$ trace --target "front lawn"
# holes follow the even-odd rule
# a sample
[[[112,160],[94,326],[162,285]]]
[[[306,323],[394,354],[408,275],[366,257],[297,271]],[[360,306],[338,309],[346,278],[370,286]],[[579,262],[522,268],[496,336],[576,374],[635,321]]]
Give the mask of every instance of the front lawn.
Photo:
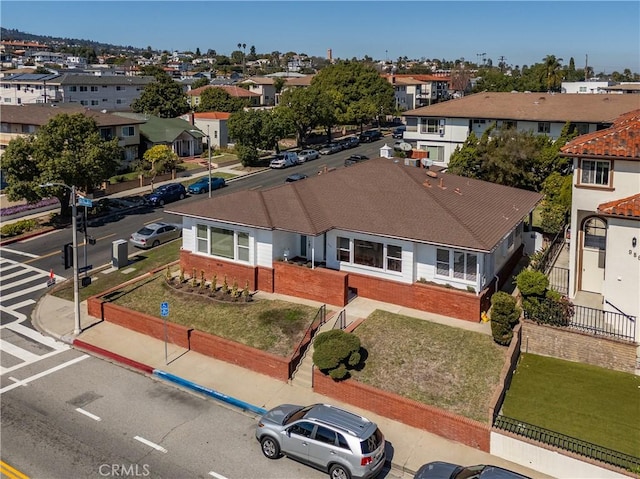
[[[590,365],[530,354],[522,354],[504,403],[502,415],[637,457],[640,457],[640,376],[606,369]]]
[[[488,411],[490,401],[498,384],[499,376],[505,360],[506,349],[497,345],[491,336],[388,312],[377,310],[353,331],[361,340],[362,345],[368,353],[364,369],[353,373],[354,378],[369,385],[473,419],[485,422],[489,420]]]

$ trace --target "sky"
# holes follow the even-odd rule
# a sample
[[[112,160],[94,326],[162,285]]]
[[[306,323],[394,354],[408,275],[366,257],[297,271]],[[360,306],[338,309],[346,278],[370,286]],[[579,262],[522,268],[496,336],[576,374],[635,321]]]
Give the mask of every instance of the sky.
[[[0,5],[0,23],[2,27],[40,35],[91,40],[111,44],[172,51],[214,50],[219,54],[230,55],[240,42],[246,44],[247,54],[253,44],[257,53],[293,52],[322,57],[331,49],[334,58],[348,59],[369,56],[377,60],[394,60],[405,56],[411,59],[463,59],[475,63],[490,60],[497,66],[502,56],[507,65],[520,66],[542,62],[547,55],[555,55],[565,66],[573,56],[577,69],[588,64],[596,73],[629,70],[640,74],[640,4],[637,0],[623,1],[462,1],[283,1],[93,1],[59,1],[1,0]]]

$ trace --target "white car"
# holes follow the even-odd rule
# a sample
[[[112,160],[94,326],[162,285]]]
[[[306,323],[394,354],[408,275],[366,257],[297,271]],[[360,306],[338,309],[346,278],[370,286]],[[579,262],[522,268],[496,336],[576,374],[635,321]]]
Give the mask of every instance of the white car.
[[[305,149],[298,153],[298,162],[300,163],[304,163],[304,162],[313,160],[317,159],[321,156],[320,155],[318,151],[314,149]]]
[[[297,154],[292,152],[286,152],[277,154],[275,158],[271,161],[269,167],[277,169],[288,168],[286,167],[297,165],[299,162]]]

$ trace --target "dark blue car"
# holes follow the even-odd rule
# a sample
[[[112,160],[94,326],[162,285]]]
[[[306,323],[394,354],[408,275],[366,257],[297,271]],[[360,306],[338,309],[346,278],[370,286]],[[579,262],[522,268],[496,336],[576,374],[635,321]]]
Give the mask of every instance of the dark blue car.
[[[153,206],[162,206],[166,203],[178,200],[183,200],[186,196],[186,188],[180,183],[170,183],[159,187],[152,193],[145,196],[146,201]]]
[[[218,177],[212,177],[209,185],[209,179],[208,177],[203,177],[189,186],[187,190],[189,194],[199,194],[204,193],[209,191],[209,186],[211,187],[211,190],[215,190],[221,188],[225,186],[225,182],[224,178]]]

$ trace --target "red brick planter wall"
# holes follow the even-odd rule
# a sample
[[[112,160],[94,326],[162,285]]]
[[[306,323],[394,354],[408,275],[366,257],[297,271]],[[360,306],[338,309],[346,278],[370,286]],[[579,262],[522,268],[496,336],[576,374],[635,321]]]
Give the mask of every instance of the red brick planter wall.
[[[180,267],[184,269],[185,276],[190,277],[194,267],[199,280],[201,270],[205,271],[205,277],[207,281],[211,280],[214,274],[217,276],[218,285],[223,283],[225,274],[230,288],[234,281],[237,281],[239,288],[244,288],[247,281],[249,282],[249,290],[254,291],[258,289],[257,284],[257,272],[255,267],[243,265],[225,261],[215,258],[196,255],[187,250],[182,249],[180,252]]]
[[[259,266],[257,268],[257,284],[256,289],[269,293],[274,293],[274,271],[272,268],[268,268]]]
[[[347,304],[347,273],[323,268],[317,268],[313,269],[291,263],[277,261],[273,263],[274,269],[274,292],[313,300],[338,306],[343,306]]]
[[[401,422],[414,427],[422,429],[446,438],[486,452],[490,452],[490,426],[446,411],[410,400],[389,392],[376,389],[351,379],[345,381],[337,382],[314,369],[313,374],[313,388],[316,392]]]

